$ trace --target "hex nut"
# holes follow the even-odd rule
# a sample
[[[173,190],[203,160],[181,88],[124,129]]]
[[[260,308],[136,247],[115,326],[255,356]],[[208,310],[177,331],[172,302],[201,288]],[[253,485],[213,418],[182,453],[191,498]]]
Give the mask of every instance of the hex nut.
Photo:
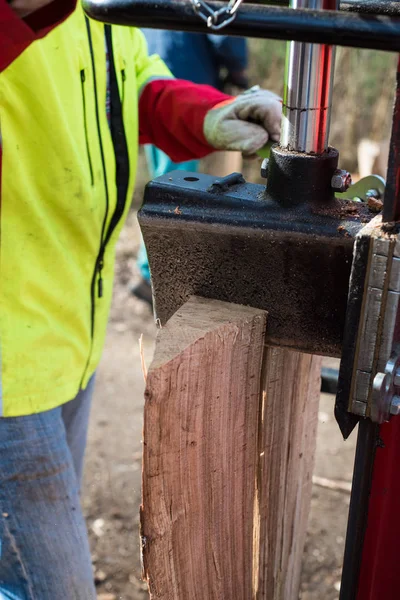
[[[390,414],[394,416],[396,416],[400,414],[400,396],[395,395],[392,400],[390,407]]]
[[[338,168],[332,176],[331,185],[332,189],[336,192],[342,193],[348,190],[352,182],[351,175],[348,171],[339,169]]]

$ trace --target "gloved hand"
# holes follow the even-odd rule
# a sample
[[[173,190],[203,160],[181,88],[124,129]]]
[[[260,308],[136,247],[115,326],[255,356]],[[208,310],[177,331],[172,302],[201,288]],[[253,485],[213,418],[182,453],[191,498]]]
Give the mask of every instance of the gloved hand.
[[[282,109],[282,102],[280,97],[273,92],[261,89],[257,86],[227,102],[222,103],[216,106],[206,114],[203,131],[207,142],[216,149],[241,151],[245,157],[253,155],[270,140],[279,141]]]

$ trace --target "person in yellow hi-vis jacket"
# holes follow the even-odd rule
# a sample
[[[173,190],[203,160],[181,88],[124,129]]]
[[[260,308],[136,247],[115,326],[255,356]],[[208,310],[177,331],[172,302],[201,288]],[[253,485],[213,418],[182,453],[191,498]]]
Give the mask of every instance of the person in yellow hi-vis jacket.
[[[96,597],[86,531],[79,501],[79,488],[94,375],[102,350],[112,291],[115,245],[132,197],[139,142],[156,144],[177,162],[205,156],[216,149],[238,150],[251,155],[270,138],[279,139],[281,104],[277,95],[263,90],[233,98],[209,87],[174,79],[158,56],[148,56],[144,36],[136,29],[106,26],[88,20],[74,0],[0,0],[0,116],[1,138],[0,338],[0,600],[92,600]]]

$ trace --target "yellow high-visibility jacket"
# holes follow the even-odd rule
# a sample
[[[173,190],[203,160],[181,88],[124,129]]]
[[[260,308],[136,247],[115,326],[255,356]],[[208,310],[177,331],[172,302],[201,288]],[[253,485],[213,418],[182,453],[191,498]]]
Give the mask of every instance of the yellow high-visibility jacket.
[[[128,209],[133,190],[138,149],[138,91],[150,78],[169,76],[169,71],[158,57],[148,57],[144,38],[139,30],[122,27],[108,27],[86,19],[79,6],[69,18],[45,37],[30,46],[0,74],[0,123],[3,149],[2,160],[0,274],[0,298],[1,416],[25,415],[50,409],[72,399],[94,373],[102,351],[112,292],[115,243]],[[113,110],[108,121],[106,110],[107,61]],[[106,46],[112,50],[106,62]],[[118,164],[118,186],[115,182]]]

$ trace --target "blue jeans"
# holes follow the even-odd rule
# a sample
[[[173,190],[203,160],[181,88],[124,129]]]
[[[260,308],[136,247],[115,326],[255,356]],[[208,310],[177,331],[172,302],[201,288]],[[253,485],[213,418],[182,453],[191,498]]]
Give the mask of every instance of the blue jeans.
[[[12,418],[0,418],[0,600],[96,600],[87,532],[80,505],[79,493],[94,378],[93,376],[86,389],[78,393],[76,398],[62,406],[39,414]]]
[[[193,160],[180,163],[174,163],[163,151],[152,145],[146,145],[145,148],[146,159],[151,179],[158,177],[175,170],[182,170],[194,172],[198,172],[199,160]],[[146,281],[150,281],[150,271],[145,246],[142,240],[137,259],[137,265],[141,275]]]

